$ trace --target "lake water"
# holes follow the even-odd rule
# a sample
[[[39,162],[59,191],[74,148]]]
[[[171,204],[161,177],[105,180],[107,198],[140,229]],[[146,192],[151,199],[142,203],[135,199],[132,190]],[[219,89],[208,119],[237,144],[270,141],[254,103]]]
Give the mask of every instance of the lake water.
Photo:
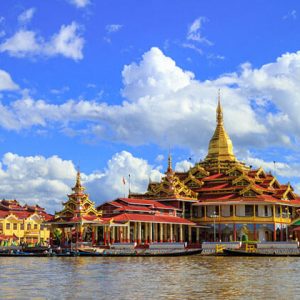
[[[214,257],[206,257],[198,256],[165,258],[161,257],[131,258],[74,257],[66,258],[0,258],[0,298],[17,299],[300,299],[300,258],[288,258],[280,257],[276,258]]]

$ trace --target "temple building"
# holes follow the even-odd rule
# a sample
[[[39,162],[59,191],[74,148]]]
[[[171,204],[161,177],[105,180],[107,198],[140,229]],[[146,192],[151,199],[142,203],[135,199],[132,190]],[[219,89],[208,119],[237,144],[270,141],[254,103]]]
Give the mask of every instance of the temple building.
[[[51,230],[51,243],[56,238],[54,235],[58,229],[59,235],[59,241],[61,245],[66,246],[72,243],[86,241],[90,241],[94,243],[97,238],[97,225],[102,224],[102,220],[101,218],[102,212],[95,209],[95,204],[89,199],[89,195],[84,192],[86,188],[82,187],[80,170],[77,173],[75,186],[72,189],[73,193],[70,194],[67,201],[63,203],[63,210],[59,212],[56,212],[54,217],[51,221],[47,223]]]
[[[182,217],[195,223],[190,234],[186,235],[187,241],[191,243],[201,241],[240,241],[244,240],[263,241],[282,241],[288,239],[288,227],[299,218],[297,210],[300,206],[299,196],[295,194],[290,184],[281,184],[276,177],[269,172],[265,172],[262,168],[253,169],[242,162],[238,161],[234,154],[232,143],[224,127],[223,120],[223,112],[219,97],[216,115],[216,128],[210,141],[207,155],[203,161],[197,163],[186,172],[176,172],[172,171],[171,156],[169,160],[166,175],[160,182],[149,182],[147,192],[143,194],[131,194],[129,198],[134,198],[157,201],[163,204],[172,206],[178,209]]]
[[[7,245],[25,243],[29,244],[42,243],[48,241],[50,236],[50,232],[43,222],[51,219],[52,215],[47,214],[44,209],[37,205],[33,206],[26,205],[22,206],[17,200],[6,200],[4,199],[0,201],[0,245]]]
[[[78,172],[76,183],[62,211],[55,214],[55,218],[50,223],[53,231],[58,228],[62,231],[62,244],[69,244],[75,242],[89,241],[94,245],[108,245],[116,243],[134,243],[141,244],[159,242],[186,242],[190,244],[209,241],[284,241],[296,236],[291,227],[293,224],[300,225],[300,218],[298,212],[300,205],[300,197],[294,193],[291,184],[281,184],[273,174],[265,171],[261,168],[255,169],[237,160],[234,154],[232,143],[224,127],[223,118],[223,112],[219,97],[216,113],[216,128],[209,143],[208,152],[204,160],[197,163],[185,172],[175,172],[172,167],[172,158],[169,154],[167,170],[160,182],[150,182],[146,192],[142,194],[130,193],[128,198],[119,198],[101,205],[96,208],[81,184],[80,172]]]

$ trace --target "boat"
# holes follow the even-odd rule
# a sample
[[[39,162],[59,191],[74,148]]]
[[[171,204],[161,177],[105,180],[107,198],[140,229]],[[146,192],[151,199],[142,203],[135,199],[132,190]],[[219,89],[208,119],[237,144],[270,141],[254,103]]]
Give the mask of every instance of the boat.
[[[263,251],[248,252],[244,250],[236,249],[238,250],[230,249],[224,249],[223,252],[226,256],[245,256],[254,257],[252,256],[259,257],[300,257],[300,253],[296,253],[280,252],[272,251],[274,252],[261,252]]]

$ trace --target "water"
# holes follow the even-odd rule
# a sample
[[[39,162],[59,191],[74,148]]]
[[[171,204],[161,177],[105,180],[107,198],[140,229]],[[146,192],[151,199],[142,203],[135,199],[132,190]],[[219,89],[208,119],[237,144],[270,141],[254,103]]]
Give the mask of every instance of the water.
[[[285,299],[300,299],[300,258],[286,258],[216,257],[191,256],[167,258],[160,257],[132,258],[73,257],[67,258],[0,258],[0,298],[17,299]]]

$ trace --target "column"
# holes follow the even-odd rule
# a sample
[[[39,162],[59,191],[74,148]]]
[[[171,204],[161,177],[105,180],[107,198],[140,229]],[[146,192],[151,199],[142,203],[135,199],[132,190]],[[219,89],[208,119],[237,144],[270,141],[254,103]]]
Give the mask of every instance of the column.
[[[144,240],[147,244],[149,241],[148,230],[149,224],[147,223],[144,224],[145,228],[145,232],[144,230],[145,234]]]
[[[273,241],[276,241],[276,223],[274,223],[273,237]]]
[[[234,223],[233,225],[234,237],[233,236],[234,241],[237,241],[237,235],[236,228],[236,224]]]
[[[182,205],[182,217],[185,218],[185,203],[183,200]]]
[[[107,236],[106,235],[106,226],[104,226],[103,229],[103,233],[104,245],[106,245]]]
[[[153,234],[152,230],[153,224],[151,223],[149,223],[149,243],[152,243],[152,238]]]
[[[158,225],[156,222],[154,225],[154,242],[157,242],[158,240]]]
[[[200,229],[198,226],[196,229],[196,243],[198,244],[200,240]]]
[[[174,241],[173,232],[173,224],[170,224],[170,242],[173,242]]]
[[[180,224],[180,235],[179,240],[182,244],[183,240],[183,226],[184,225]]]
[[[136,244],[137,240],[137,224],[138,223],[134,222],[134,232],[133,230],[134,241]]]
[[[256,224],[253,225],[254,229],[254,240],[257,240],[257,235]]]
[[[188,242],[191,243],[192,241],[192,227],[190,226],[188,226]]]
[[[160,237],[159,241],[162,242],[163,242],[163,224],[162,223],[158,224],[160,225]]]
[[[163,232],[164,230],[163,238],[163,242],[167,242],[168,240],[168,235],[167,237],[168,232],[167,231],[167,224],[163,224]]]
[[[111,229],[112,234],[111,241],[112,245],[115,241],[115,227],[114,225]]]
[[[96,227],[92,226],[92,245],[96,244],[95,243],[95,228]]]
[[[141,232],[142,234],[141,230],[142,232],[141,227],[141,222],[138,222],[138,236],[137,243],[140,244],[142,239],[141,238]]]
[[[130,240],[130,222],[128,222],[127,231],[127,238],[126,242],[128,243],[132,242]]]
[[[98,241],[98,232],[99,228],[97,225],[95,228],[95,242],[97,245]]]
[[[218,241],[221,240],[222,235],[221,234],[221,225],[219,222],[218,229]]]

